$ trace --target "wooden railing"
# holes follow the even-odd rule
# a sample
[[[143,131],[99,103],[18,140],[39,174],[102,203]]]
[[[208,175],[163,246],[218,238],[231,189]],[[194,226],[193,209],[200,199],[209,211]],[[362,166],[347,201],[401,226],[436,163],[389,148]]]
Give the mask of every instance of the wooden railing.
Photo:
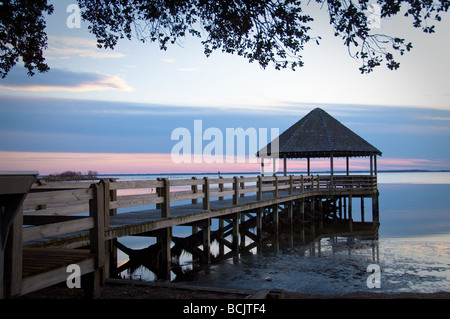
[[[96,205],[99,197],[104,197],[102,185],[93,184],[84,189],[60,190],[53,190],[36,192],[32,192],[27,195],[23,208],[23,224],[32,227],[24,227],[22,231],[23,235],[23,242],[35,241],[45,238],[93,228],[95,223],[94,220],[95,215],[103,214],[103,212],[97,212]],[[90,213],[90,216],[72,216],[80,213]]]
[[[126,181],[103,180],[98,183],[103,185],[104,191],[104,207],[107,216],[114,215],[118,209],[132,207],[154,205],[161,210],[161,217],[170,217],[170,204],[183,201],[189,201],[193,204],[197,204],[201,201],[204,210],[209,210],[211,200],[232,198],[232,205],[239,205],[239,198],[251,195],[256,195],[257,200],[262,200],[263,193],[272,192],[274,198],[313,191],[317,192],[346,191],[373,191],[377,189],[377,176],[365,175],[314,175],[310,176],[298,175],[289,176],[268,176],[221,178],[206,178],[176,179],[170,180],[165,178],[156,180]],[[89,201],[92,197],[91,183],[83,182],[75,183],[50,183],[46,185],[34,185],[24,204],[24,215],[27,220],[42,218],[42,223],[46,220],[57,220],[55,216],[65,216],[89,212]],[[29,239],[26,235],[23,239]],[[108,221],[106,216],[106,225]]]
[[[6,262],[10,271],[8,278],[9,284],[7,296],[17,296],[37,290],[66,280],[68,275],[66,269],[68,264],[76,263],[80,268],[80,275],[94,273],[98,276],[105,263],[104,200],[104,188],[102,184],[93,184],[86,188],[66,190],[41,189],[34,187],[34,192],[28,193],[22,207],[24,214],[18,214],[14,220],[10,243],[12,250],[9,258]],[[56,249],[48,248],[44,251],[36,247],[30,248],[29,243],[36,242],[57,236],[62,236],[88,230],[90,234],[87,244],[90,246],[90,250],[71,249],[71,247],[60,248]],[[88,216],[67,216],[75,213],[82,213],[88,211]],[[98,280],[92,285],[98,294]]]
[[[162,219],[170,217],[171,206],[183,201],[197,205],[204,210],[210,210],[210,201],[229,199],[231,206],[239,205],[240,199],[246,196],[253,196],[258,202],[263,200],[263,194],[270,192],[271,196],[265,198],[281,198],[286,196],[304,194],[312,192],[316,195],[325,195],[332,192],[339,192],[343,195],[359,191],[377,191],[377,181],[376,176],[363,175],[353,176],[342,175],[328,176],[294,176],[290,176],[267,176],[220,178],[165,179],[133,181],[118,181],[105,179],[95,183],[88,182],[35,184],[23,203],[23,223],[22,238],[21,242],[26,243],[41,241],[51,237],[74,233],[94,227],[96,217],[103,224],[105,229],[109,228],[110,216],[116,215],[118,209],[129,208],[143,206],[147,209],[152,205],[160,210]],[[71,242],[66,242],[65,247],[71,247]],[[89,245],[88,241],[81,244]],[[78,241],[74,245],[81,245]],[[100,206],[102,211],[97,211]]]

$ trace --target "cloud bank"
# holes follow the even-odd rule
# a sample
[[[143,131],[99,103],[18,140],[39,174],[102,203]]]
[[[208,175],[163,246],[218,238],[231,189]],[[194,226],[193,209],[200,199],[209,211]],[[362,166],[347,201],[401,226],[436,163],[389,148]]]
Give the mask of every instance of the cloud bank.
[[[58,91],[77,92],[100,91],[112,90],[130,92],[134,90],[124,79],[117,75],[113,75],[87,72],[73,72],[68,70],[58,69],[51,69],[48,73],[42,74],[37,74],[32,77],[27,76],[16,68],[8,76],[0,82],[0,88],[11,90],[18,90],[32,92],[41,92]]]
[[[86,58],[99,59],[123,58],[127,56],[121,52],[102,50],[97,47],[97,41],[94,39],[90,39],[78,37],[60,36],[49,36],[48,37],[48,48],[46,51],[46,59],[68,59],[74,57],[74,56]]]

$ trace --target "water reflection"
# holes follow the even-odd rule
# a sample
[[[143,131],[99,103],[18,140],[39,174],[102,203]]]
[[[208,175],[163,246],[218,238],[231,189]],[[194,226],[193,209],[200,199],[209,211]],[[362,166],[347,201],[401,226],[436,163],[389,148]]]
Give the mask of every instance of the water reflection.
[[[219,240],[215,239],[211,245],[212,263],[207,265],[202,264],[198,258],[184,250],[172,259],[172,281],[188,282],[194,285],[250,289],[280,289],[315,294],[340,294],[363,291],[391,293],[406,292],[437,292],[450,290],[450,235],[437,235],[422,237],[390,238],[378,238],[379,231],[372,228],[372,223],[353,223],[353,233],[349,231],[348,223],[325,222],[322,231],[317,224],[314,230],[310,225],[301,226],[284,229],[278,234],[266,234],[261,241],[255,241],[242,233],[239,239],[240,252],[234,252],[225,245],[221,247]],[[123,276],[144,280],[154,280],[158,278],[157,268],[147,268],[148,264],[140,265],[136,263],[132,275],[128,270],[122,273]],[[378,264],[381,269],[381,289],[371,289],[367,287],[368,272],[367,267],[372,264]],[[144,260],[151,261],[153,257]]]
[[[450,195],[450,185],[441,185],[431,184],[427,185],[415,184],[379,184],[380,198],[380,219],[382,222],[380,229],[380,237],[384,238],[401,237],[409,237],[428,236],[438,234],[448,234],[450,229]]]
[[[310,227],[293,229],[269,236],[257,248],[253,253],[240,254],[233,259],[225,259],[214,265],[200,267],[197,271],[190,273],[189,280],[197,285],[224,287],[230,288],[235,287],[251,289],[271,289],[276,288],[292,291],[323,294],[335,294],[342,293],[344,286],[351,286],[359,290],[366,290],[367,266],[380,261],[377,229],[373,229],[372,223],[361,223],[353,226],[353,233],[346,224],[324,223],[323,231],[316,229],[316,236],[311,236]]]
[[[342,264],[341,256],[354,256],[358,259],[362,250],[365,257],[365,265],[379,262],[378,236],[378,228],[371,223],[353,222],[352,226],[346,221],[325,221],[321,224],[301,224],[282,227],[278,233],[263,232],[261,239],[256,236],[256,231],[251,219],[240,225],[240,232],[238,240],[238,250],[233,250],[233,239],[230,230],[221,228],[211,232],[211,264],[202,264],[202,231],[183,238],[173,236],[171,252],[172,256],[171,274],[171,280],[175,282],[187,281],[202,285],[226,287],[254,288],[252,283],[247,287],[246,284],[256,280],[259,285],[277,280],[280,275],[289,273],[294,270],[307,272],[307,267],[312,267],[310,271],[315,272],[317,267],[304,261],[318,258],[334,260]],[[165,276],[159,270],[158,260],[160,253],[160,247],[158,243],[142,249],[131,249],[119,243],[117,247],[129,256],[129,260],[119,267],[119,272],[122,277],[152,281]],[[365,275],[365,269],[357,269],[359,276]],[[285,277],[284,281],[291,281]]]

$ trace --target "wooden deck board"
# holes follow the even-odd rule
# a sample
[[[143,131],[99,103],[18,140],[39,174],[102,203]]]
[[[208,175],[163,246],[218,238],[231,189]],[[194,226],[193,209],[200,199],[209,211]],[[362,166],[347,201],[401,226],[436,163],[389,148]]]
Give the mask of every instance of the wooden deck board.
[[[23,248],[23,267],[22,274],[24,278],[32,276],[54,269],[71,264],[79,263],[92,257],[89,250],[79,249],[64,249],[58,248],[54,249],[48,248]]]

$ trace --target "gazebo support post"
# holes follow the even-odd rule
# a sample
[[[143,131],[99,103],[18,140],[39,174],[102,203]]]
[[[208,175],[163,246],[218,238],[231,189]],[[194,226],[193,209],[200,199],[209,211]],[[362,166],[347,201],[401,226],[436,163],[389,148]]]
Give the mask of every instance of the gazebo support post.
[[[310,176],[310,159],[308,156],[307,161],[307,175]]]
[[[370,155],[370,175],[373,176],[373,155]]]
[[[377,176],[377,156],[375,153],[374,158],[374,166],[375,176]]]
[[[331,187],[334,187],[334,178],[333,180],[334,172],[334,157],[332,152],[330,155],[330,167],[331,183]]]
[[[332,153],[330,156],[330,173],[332,177],[334,174],[334,158]]]
[[[349,158],[347,155],[346,160],[346,173],[348,177],[349,174]]]

